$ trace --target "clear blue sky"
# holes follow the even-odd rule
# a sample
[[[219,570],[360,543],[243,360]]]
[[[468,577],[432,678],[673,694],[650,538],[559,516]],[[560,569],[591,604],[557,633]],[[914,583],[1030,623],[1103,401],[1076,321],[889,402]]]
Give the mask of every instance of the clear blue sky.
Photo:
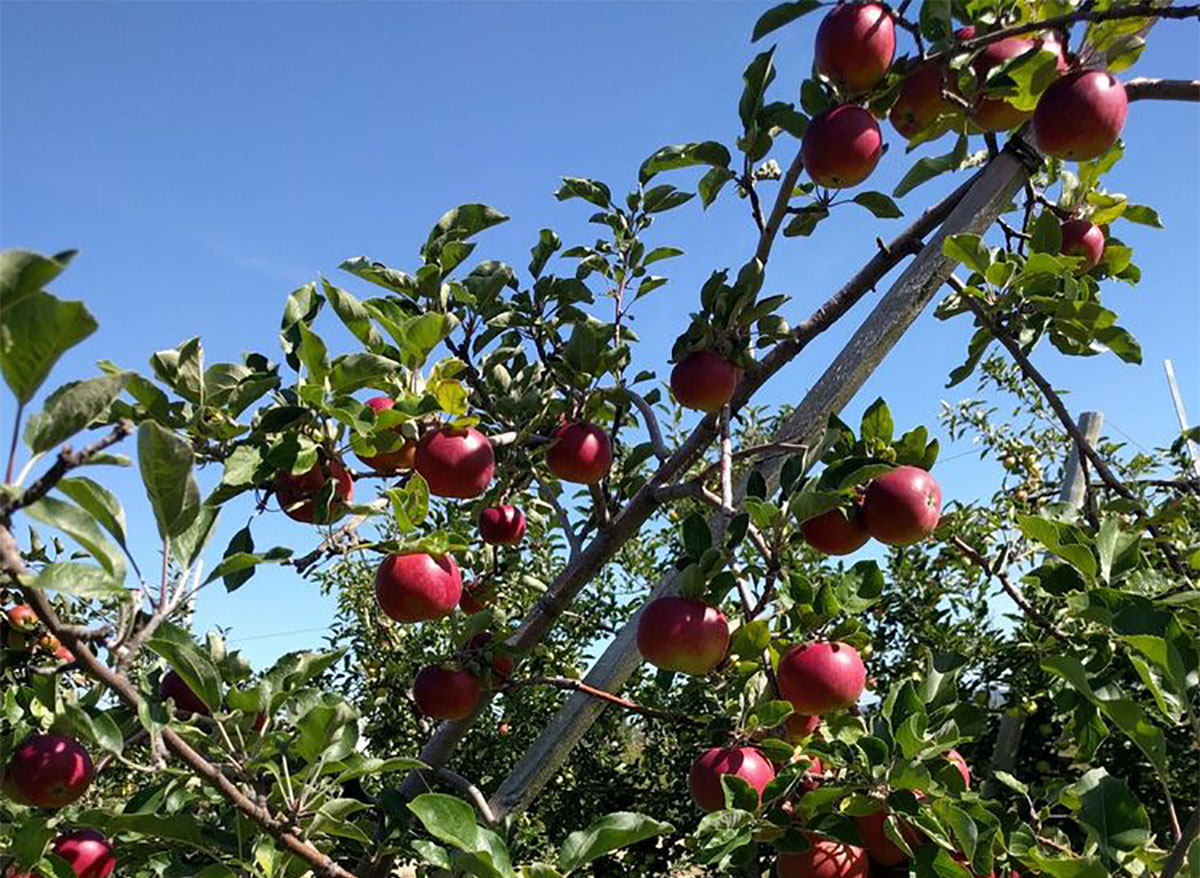
[[[335,270],[341,260],[361,253],[409,270],[433,221],[455,204],[483,200],[514,218],[481,237],[477,257],[503,259],[523,269],[539,227],[555,226],[570,245],[596,237],[585,205],[552,199],[560,175],[595,176],[626,192],[642,159],[667,142],[735,138],[741,72],[755,51],[748,34],[763,5],[748,3],[6,3],[0,6],[0,232],[4,246],[83,251],[55,291],[87,302],[101,323],[99,331],[62,361],[49,386],[90,373],[101,357],[146,371],[149,354],[200,333],[209,362],[235,359],[251,348],[279,358],[277,327],[285,294],[322,271],[361,293],[365,286]],[[1072,409],[1104,409],[1110,424],[1148,448],[1176,435],[1161,363],[1172,356],[1193,418],[1200,419],[1200,270],[1198,217],[1200,118],[1195,105],[1140,103],[1130,109],[1126,157],[1109,179],[1110,188],[1161,209],[1167,232],[1122,224],[1118,233],[1136,249],[1145,277],[1136,292],[1116,283],[1105,295],[1143,344],[1146,364],[1132,368],[1109,356],[1070,361],[1046,350],[1038,359],[1058,386],[1070,386]],[[705,215],[695,201],[668,215],[649,233],[652,243],[681,245],[690,255],[665,265],[672,282],[638,305],[635,324],[644,334],[637,365],[660,370],[709,270],[743,263],[754,239],[745,205],[730,194]],[[326,625],[331,605],[290,571],[265,569],[232,598],[215,590],[201,597],[198,624],[229,624],[233,641],[257,663],[316,642],[320,632],[277,635]],[[782,239],[768,271],[767,291],[789,293],[788,319],[800,321],[871,254],[875,235],[891,236],[908,220],[878,221],[853,206],[839,209],[812,239]],[[967,325],[938,323],[925,316],[851,405],[853,419],[878,394],[887,397],[901,425],[935,424],[939,401],[969,395],[971,386],[944,391],[945,375],[964,355]],[[1135,74],[1190,78],[1200,75],[1196,25],[1189,22],[1159,26]],[[797,401],[868,308],[865,303],[768,386],[764,402]],[[815,14],[777,34],[779,76],[769,99],[793,100],[811,59]],[[989,493],[998,474],[967,455],[937,467],[947,500]],[[108,474],[108,483],[126,492],[137,554],[150,566],[157,550],[153,524],[129,474]],[[255,527],[259,544],[315,545],[316,533],[274,515]],[[869,185],[888,192],[912,161],[890,128],[884,134],[891,147]],[[909,218],[945,191],[950,181],[922,187],[901,202]],[[245,512],[231,509],[213,548],[218,556]],[[11,431],[12,401],[5,393],[0,431]],[[685,172],[671,179],[682,187],[695,178]]]

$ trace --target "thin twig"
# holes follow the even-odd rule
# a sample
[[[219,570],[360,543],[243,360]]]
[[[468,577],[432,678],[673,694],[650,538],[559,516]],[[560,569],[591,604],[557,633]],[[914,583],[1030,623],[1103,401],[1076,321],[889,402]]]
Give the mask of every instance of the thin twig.
[[[664,443],[661,430],[655,413],[651,405],[639,394],[627,387],[620,388],[628,397],[641,414],[651,443],[654,455],[661,461],[669,459],[671,453]]]
[[[68,444],[62,447],[54,464],[26,490],[14,498],[0,505],[0,517],[7,520],[16,510],[32,505],[48,493],[69,471],[86,463],[93,457],[130,435],[134,429],[133,422],[123,419],[107,435],[76,452]]]
[[[560,526],[563,531],[569,547],[571,558],[577,557],[582,547],[582,542],[571,523],[569,517],[551,488],[543,482],[539,489],[539,496],[552,507],[558,520]]]
[[[485,795],[478,787],[466,778],[448,769],[443,767],[432,770],[432,775],[437,780],[466,796],[479,812],[484,821],[490,825],[494,825],[497,821]]]
[[[1181,837],[1174,846],[1164,866],[1161,878],[1175,878],[1183,866],[1192,842],[1200,832],[1200,810],[1196,810],[1183,829]]]
[[[641,705],[613,693],[590,686],[578,679],[562,677],[541,677],[511,681],[505,688],[518,688],[541,685],[578,692],[619,707],[631,712],[651,718],[671,721],[700,726],[707,725],[704,721],[691,716]]]
[[[1003,570],[992,566],[985,557],[959,536],[951,537],[951,543],[961,552],[983,570],[988,577],[997,579],[1006,593],[1030,619],[1058,639],[1069,642],[1069,635],[1037,610],[1030,603],[1011,581]]]
[[[24,401],[19,401],[16,409],[13,428],[9,450],[5,479],[6,484],[12,484],[18,442],[21,422],[25,405]]]
[[[1195,102],[1200,101],[1200,80],[1179,80],[1157,79],[1140,77],[1129,80],[1124,83],[1127,101],[1150,100],[1161,100]]]
[[[802,154],[798,149],[795,157],[782,178],[771,213],[762,229],[756,250],[755,257],[765,265],[768,260],[774,242],[787,210],[788,204],[803,168]]]

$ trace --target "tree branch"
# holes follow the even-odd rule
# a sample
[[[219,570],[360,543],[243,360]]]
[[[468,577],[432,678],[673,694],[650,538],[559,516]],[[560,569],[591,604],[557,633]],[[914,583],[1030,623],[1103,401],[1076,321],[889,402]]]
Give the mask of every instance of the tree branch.
[[[450,787],[468,798],[478,811],[483,820],[490,825],[494,825],[497,820],[483,792],[474,784],[466,778],[444,767],[435,769],[431,772],[435,779]]]
[[[130,435],[134,429],[133,422],[123,419],[107,435],[76,452],[72,450],[70,445],[63,445],[54,464],[24,492],[6,503],[0,503],[0,519],[7,521],[13,512],[33,504],[47,494],[69,471],[86,463],[93,457]]]
[[[768,260],[773,244],[787,211],[788,204],[803,167],[801,153],[799,149],[780,182],[775,202],[770,215],[762,229],[756,250],[755,257],[765,265]]]
[[[1003,570],[992,567],[985,557],[959,536],[953,536],[951,542],[959,551],[981,568],[988,577],[997,579],[1004,590],[1029,619],[1060,640],[1069,641],[1069,635],[1033,607],[1020,591],[1011,581]]]
[[[308,863],[320,878],[357,878],[354,874],[341,867],[326,855],[296,835],[288,825],[269,810],[254,801],[240,789],[216,766],[195,750],[171,727],[163,727],[161,734],[163,742],[191,771],[219,792],[240,811],[278,841],[291,853]],[[29,575],[17,545],[6,525],[0,525],[0,568],[19,586],[26,600],[49,631],[61,640],[71,650],[82,669],[91,677],[104,685],[135,711],[143,701],[140,693],[125,675],[103,664],[85,642],[72,634],[70,627],[62,624],[45,592],[24,584]]]
[[[1173,878],[1180,873],[1192,842],[1200,832],[1200,810],[1196,810],[1182,831],[1182,837],[1177,841],[1164,866],[1161,878]]]
[[[1160,100],[1194,102],[1200,102],[1200,80],[1175,80],[1144,78],[1135,78],[1124,82],[1127,99],[1131,101],[1146,100]]]
[[[567,541],[572,559],[578,555],[582,547],[582,542],[572,525],[566,512],[549,486],[543,483],[539,489],[539,496],[552,507]]]

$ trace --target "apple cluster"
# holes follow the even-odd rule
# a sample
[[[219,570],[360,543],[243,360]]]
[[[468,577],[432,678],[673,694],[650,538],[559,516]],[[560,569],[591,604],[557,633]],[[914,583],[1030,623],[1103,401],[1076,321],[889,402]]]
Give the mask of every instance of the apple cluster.
[[[835,508],[801,523],[801,533],[807,543],[822,553],[830,555],[846,555],[858,550],[872,537],[889,546],[911,545],[931,535],[939,523],[941,508],[941,490],[936,480],[927,470],[914,466],[900,466],[871,481],[848,508]]]

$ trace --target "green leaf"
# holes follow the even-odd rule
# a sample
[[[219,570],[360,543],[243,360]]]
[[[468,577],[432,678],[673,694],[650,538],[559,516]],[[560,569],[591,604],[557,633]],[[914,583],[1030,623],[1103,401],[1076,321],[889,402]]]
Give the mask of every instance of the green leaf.
[[[126,523],[123,509],[117,496],[96,482],[86,477],[62,478],[55,487],[73,500],[111,534],[120,546],[126,547]]]
[[[736,176],[732,171],[725,167],[713,167],[703,175],[697,186],[703,208],[707,208],[715,199],[724,185]]]
[[[599,207],[606,209],[611,206],[611,192],[608,186],[602,182],[592,180],[584,178],[564,177],[563,182],[556,194],[556,198],[561,201],[579,197]]]
[[[785,2],[775,6],[763,13],[756,22],[752,35],[752,42],[755,42],[767,34],[791,22],[820,7],[820,0],[794,0],[794,2]]]
[[[862,418],[860,428],[860,435],[863,440],[875,440],[887,444],[891,442],[894,434],[894,422],[887,404],[882,398],[877,398],[868,408]]]
[[[743,73],[743,91],[739,103],[739,114],[745,129],[750,130],[754,125],[758,112],[762,108],[766,90],[775,77],[773,63],[774,47],[757,55]]]
[[[705,141],[663,147],[644,161],[639,170],[640,183],[646,183],[656,174],[663,171],[703,164],[711,165],[715,168],[727,168],[731,159],[728,149],[722,144],[712,141]]]
[[[221,680],[220,675],[207,650],[203,649],[195,642],[187,631],[169,622],[162,622],[147,643],[147,647],[165,660],[187,685],[190,690],[212,711],[219,711],[221,704]]]
[[[430,494],[426,480],[415,472],[405,485],[387,490],[397,528],[401,534],[409,534],[422,524],[428,514]]]
[[[694,834],[696,844],[693,854],[698,864],[705,865],[720,861],[752,842],[755,819],[754,813],[743,810],[722,810],[705,815],[700,822]]]
[[[338,265],[340,269],[396,293],[412,298],[416,296],[417,284],[415,278],[404,272],[389,267],[382,263],[372,261],[363,255],[345,261]]]
[[[35,588],[73,594],[83,597],[99,600],[115,598],[127,598],[129,594],[120,582],[108,572],[98,567],[71,562],[60,562],[45,565],[32,583]]]
[[[1048,210],[1040,213],[1035,221],[1031,232],[1030,247],[1032,252],[1056,255],[1060,253],[1062,245],[1062,227],[1060,222],[1054,214]]]
[[[220,510],[219,506],[203,503],[196,517],[188,528],[170,541],[172,556],[181,566],[190,567],[198,560],[214,533],[216,524],[219,518]]]
[[[333,762],[344,759],[355,751],[359,736],[358,715],[354,708],[339,694],[311,689],[307,689],[289,705],[294,716],[297,735],[293,742],[294,751],[312,766],[323,760]]]
[[[971,270],[982,274],[986,272],[992,261],[992,257],[988,247],[984,244],[980,235],[968,233],[949,235],[943,242],[943,253],[947,258],[964,264]]]
[[[875,191],[866,191],[858,194],[851,200],[855,203],[866,208],[877,218],[897,218],[902,216],[903,212],[890,197],[883,193]]]
[[[199,490],[192,471],[193,453],[187,441],[173,432],[152,421],[145,421],[140,425],[138,433],[139,468],[156,520],[160,536],[165,539],[177,536],[187,529],[199,512],[200,500]]]
[[[1154,766],[1160,771],[1166,771],[1166,743],[1162,730],[1150,722],[1142,708],[1133,701],[1123,698],[1102,698],[1092,688],[1083,664],[1075,657],[1068,655],[1050,655],[1041,660],[1041,668],[1064,678],[1078,692],[1112,721],[1144,752]]]
[[[1129,204],[1125,208],[1122,217],[1128,221],[1158,229],[1165,228],[1157,211],[1149,206]]]
[[[839,603],[844,611],[851,614],[863,612],[875,604],[882,595],[884,584],[884,576],[877,563],[872,560],[863,560],[855,563],[849,570],[845,572],[835,586],[835,594]]]
[[[1125,329],[1115,326],[1110,326],[1095,330],[1095,343],[1112,352],[1125,362],[1136,364],[1142,364],[1142,350],[1136,338]]]
[[[953,150],[943,156],[922,158],[913,165],[893,191],[893,197],[899,198],[923,183],[943,173],[961,168],[966,160],[967,138],[961,135]]]
[[[539,241],[531,250],[531,260],[529,264],[529,272],[535,278],[539,277],[548,260],[555,252],[561,248],[561,238],[551,229],[541,229],[539,233]]]
[[[358,299],[348,292],[337,287],[322,278],[323,290],[336,314],[346,327],[369,349],[375,349],[384,345],[384,339],[372,324],[370,314]]]
[[[231,577],[249,572],[258,565],[263,564],[278,563],[288,559],[292,554],[292,549],[281,547],[276,547],[263,554],[241,551],[227,552],[222,559],[205,580],[205,584],[220,578]],[[226,586],[228,592],[234,590],[238,585],[231,588],[227,581]]]
[[[705,517],[698,513],[692,513],[683,521],[682,530],[685,550],[691,559],[697,560],[712,546],[713,540],[711,531]]]
[[[31,518],[61,530],[86,549],[116,581],[123,581],[126,570],[125,558],[122,553],[105,538],[95,518],[83,509],[75,505],[51,496],[46,496],[24,509]]]
[[[428,263],[439,257],[441,249],[450,243],[464,240],[482,231],[507,221],[509,217],[496,209],[484,204],[472,203],[458,206],[445,213],[431,231],[428,239],[421,252]]]
[[[472,873],[490,878],[515,878],[507,848],[496,833],[478,826],[473,809],[465,802],[446,794],[426,793],[416,797],[407,807],[420,820],[426,831],[435,838],[470,856],[472,860],[471,864],[480,870]]]
[[[647,839],[675,831],[672,825],[640,814],[628,812],[616,812],[604,816],[592,822],[587,829],[571,833],[563,843],[557,861],[559,872],[568,873],[609,853]]]
[[[649,265],[658,261],[679,256],[684,255],[684,250],[674,247],[665,246],[656,248],[648,253],[642,260],[642,265]]]
[[[7,249],[0,252],[0,311],[12,307],[29,295],[40,290],[63,271],[78,252],[73,250],[64,251],[49,258],[35,252],[19,249]]]
[[[194,815],[185,811],[167,816],[145,813],[125,814],[94,810],[77,815],[78,825],[96,828],[110,836],[120,833],[136,833],[152,839],[177,841],[206,852],[212,852],[208,838]]]
[[[158,378],[185,399],[197,405],[204,404],[204,356],[199,337],[193,337],[175,348],[156,352],[150,359],[151,366]]]
[[[1018,525],[1022,533],[1028,538],[1039,543],[1048,550],[1073,566],[1089,583],[1094,582],[1098,571],[1098,565],[1096,557],[1088,546],[1083,544],[1079,531],[1071,526],[1036,516],[1022,515],[1018,517]]]
[[[645,191],[643,198],[643,211],[648,214],[664,212],[682,205],[694,197],[694,193],[684,192],[669,184],[662,184]]]
[[[1150,822],[1146,811],[1124,781],[1109,775],[1104,768],[1096,768],[1086,773],[1072,788],[1082,804],[1077,820],[1089,828],[1103,846],[1109,849],[1132,851],[1141,847],[1150,838]]]
[[[36,453],[45,452],[70,438],[105,413],[113,401],[121,394],[129,377],[128,373],[119,373],[66,384],[59,388],[47,398],[44,410],[29,418],[24,435],[25,443]]]
[[[62,301],[40,289],[27,294],[0,312],[0,368],[8,385],[21,405],[27,403],[38,390],[61,355],[95,331],[98,324],[82,302]]]
[[[824,205],[814,204],[800,209],[783,229],[783,236],[788,237],[806,237],[811,235],[819,222],[829,216],[829,210]]]

